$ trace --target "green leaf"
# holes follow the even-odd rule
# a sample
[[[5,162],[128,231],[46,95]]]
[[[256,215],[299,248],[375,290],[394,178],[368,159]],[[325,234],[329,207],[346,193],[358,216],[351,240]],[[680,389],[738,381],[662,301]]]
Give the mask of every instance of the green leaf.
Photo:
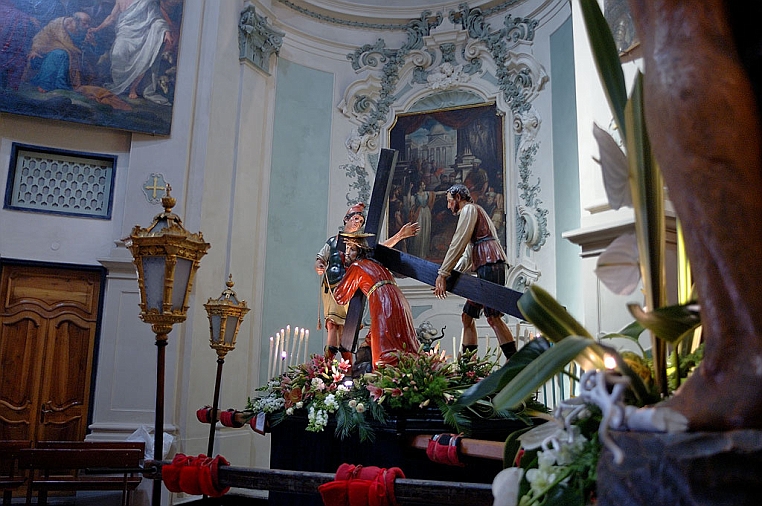
[[[493,403],[496,409],[514,409],[555,375],[561,372],[565,366],[584,351],[589,348],[593,351],[592,355],[597,355],[599,368],[603,367],[603,354],[598,345],[590,337],[568,336],[543,353],[530,364],[522,369],[493,399]]]
[[[536,285],[531,285],[519,299],[517,304],[524,317],[536,326],[546,338],[553,342],[557,342],[570,335],[584,336],[592,339],[592,337],[584,327],[562,306],[545,290]]]
[[[608,102],[617,125],[621,133],[622,140],[626,138],[626,129],[624,112],[627,101],[626,86],[620,60],[610,28],[601,10],[597,0],[579,0],[593,56]]]
[[[641,334],[645,331],[645,327],[636,320],[631,323],[622,329],[617,333],[628,337],[637,340]]]
[[[650,312],[646,312],[637,304],[632,303],[627,306],[631,313],[639,323],[663,339],[671,343],[677,343],[684,337],[695,330],[701,323],[700,317],[699,313],[689,308],[694,304],[677,305],[664,307]]]
[[[521,447],[521,441],[518,440],[518,437],[533,428],[531,427],[525,427],[527,428],[520,429],[509,434],[505,441],[503,457],[503,468],[513,467],[517,456]]]
[[[646,297],[646,304],[650,307],[663,307],[666,295],[665,246],[666,228],[665,223],[663,185],[660,169],[652,154],[650,142],[646,130],[643,97],[643,75],[638,73],[633,89],[632,98],[626,109],[626,117],[628,128],[631,133],[627,140],[628,161],[630,165],[630,180],[643,286]]]
[[[480,400],[501,390],[522,370],[537,358],[544,352],[549,349],[549,344],[543,339],[534,339],[521,348],[518,352],[511,357],[510,361],[481,381],[469,387],[457,400],[450,408],[454,411],[458,411],[475,403]]]

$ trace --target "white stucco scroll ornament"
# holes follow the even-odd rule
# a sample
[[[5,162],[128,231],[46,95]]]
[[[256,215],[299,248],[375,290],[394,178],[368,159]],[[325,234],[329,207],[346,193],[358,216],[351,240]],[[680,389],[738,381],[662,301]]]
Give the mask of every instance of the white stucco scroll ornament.
[[[686,417],[674,410],[663,407],[645,407],[641,408],[624,404],[623,395],[631,379],[608,371],[592,370],[584,373],[580,380],[580,393],[577,397],[561,401],[554,412],[556,423],[549,422],[537,428],[538,432],[533,435],[534,429],[519,437],[524,447],[536,443],[538,436],[542,436],[544,442],[557,438],[562,433],[573,440],[575,432],[571,429],[574,421],[586,414],[587,405],[594,404],[600,408],[603,416],[598,431],[600,440],[613,455],[615,463],[620,464],[623,460],[623,452],[613,441],[609,435],[609,430],[622,430],[669,433],[686,432],[688,425]],[[542,430],[538,430],[545,425],[549,425]]]

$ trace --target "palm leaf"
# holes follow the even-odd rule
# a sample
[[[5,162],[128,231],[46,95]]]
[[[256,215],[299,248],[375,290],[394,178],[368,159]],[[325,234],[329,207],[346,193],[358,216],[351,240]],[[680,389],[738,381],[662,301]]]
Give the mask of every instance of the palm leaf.
[[[521,348],[518,352],[511,357],[510,361],[481,381],[469,387],[457,400],[450,408],[454,412],[459,411],[466,407],[470,406],[478,401],[503,389],[519,372],[530,364],[544,352],[549,349],[548,343],[543,339],[534,339]]]
[[[492,399],[496,409],[513,409],[518,406],[555,375],[561,372],[566,365],[577,357],[584,351],[588,349],[592,350],[594,354],[598,356],[598,361],[602,368],[603,354],[598,344],[588,337],[572,336],[567,336],[539,356],[529,365],[524,368]]]
[[[661,338],[671,343],[677,343],[687,334],[692,333],[695,329],[701,325],[700,314],[691,308],[695,303],[690,304],[669,306],[665,307],[649,312],[644,311],[639,305],[632,303],[627,306],[631,313],[642,326],[650,330]]]
[[[570,335],[584,336],[592,339],[592,337],[584,327],[562,306],[545,290],[536,285],[531,285],[519,299],[517,304],[522,314],[542,332],[543,336],[553,342],[558,342]]]
[[[630,164],[631,184],[642,281],[647,307],[658,308],[664,306],[666,301],[666,265],[665,258],[666,240],[663,185],[660,169],[653,155],[648,135],[646,130],[643,99],[643,75],[638,73],[633,89],[632,95],[625,112],[628,128],[631,133],[627,140],[628,160]],[[657,334],[652,334],[652,349],[657,388],[665,396],[668,389],[666,374],[666,345]]]
[[[645,331],[645,327],[641,323],[636,320],[631,323],[619,331],[618,334],[620,334],[636,340],[639,338],[640,334]]]
[[[624,112],[627,99],[625,80],[615,43],[608,24],[604,17],[597,0],[579,0],[591,48],[597,69],[610,107],[623,139],[627,137]]]

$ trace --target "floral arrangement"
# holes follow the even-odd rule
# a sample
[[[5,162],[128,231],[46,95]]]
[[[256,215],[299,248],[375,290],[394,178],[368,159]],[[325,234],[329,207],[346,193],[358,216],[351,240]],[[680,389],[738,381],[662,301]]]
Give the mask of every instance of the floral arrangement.
[[[307,416],[306,431],[323,432],[332,416],[335,420],[337,437],[346,438],[357,432],[361,441],[374,439],[373,424],[383,424],[390,413],[438,407],[443,414],[445,420],[459,431],[467,433],[469,429],[468,416],[452,411],[451,407],[463,392],[489,375],[497,368],[497,358],[493,350],[487,350],[484,357],[478,357],[474,351],[462,354],[454,361],[436,346],[433,350],[415,354],[398,351],[396,365],[381,365],[374,371],[353,379],[349,362],[342,360],[328,360],[322,355],[312,355],[307,363],[291,366],[282,376],[272,379],[258,390],[262,395],[249,399],[246,410],[250,415],[265,411],[272,427],[290,416]],[[494,416],[523,418],[522,410],[486,413],[473,409],[471,415],[483,417]],[[546,411],[543,406],[532,404],[533,408]]]

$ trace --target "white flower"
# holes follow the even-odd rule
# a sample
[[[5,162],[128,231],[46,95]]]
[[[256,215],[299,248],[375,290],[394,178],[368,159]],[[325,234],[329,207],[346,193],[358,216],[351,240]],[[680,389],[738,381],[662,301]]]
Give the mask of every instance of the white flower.
[[[286,414],[290,416],[291,415],[293,415],[294,409],[293,407],[290,407],[286,409]]]
[[[362,413],[365,411],[365,407],[363,403],[357,403],[355,408],[358,413]]]
[[[556,481],[558,468],[555,466],[550,466],[544,467],[541,465],[536,469],[528,469],[526,476],[527,480],[530,484],[531,490],[535,497],[539,496],[549,489]]]
[[[324,403],[327,407],[328,411],[333,412],[339,407],[334,394],[330,394],[325,397]]]
[[[356,407],[357,403],[358,402],[354,399],[351,399],[348,403],[349,407],[354,408]]]
[[[316,377],[311,379],[311,386],[314,390],[321,391],[325,389],[325,384],[321,378]]]
[[[629,295],[636,289],[640,280],[640,268],[637,238],[636,234],[623,234],[614,240],[599,257],[596,264],[595,273],[608,289],[619,295]]]
[[[554,419],[539,425],[531,429],[518,437],[522,447],[527,450],[530,450],[540,448],[545,440],[552,437],[558,437],[559,434],[563,432],[563,424]]]
[[[311,405],[309,409],[308,416],[308,425],[306,430],[314,432],[318,432],[323,431],[328,421],[328,415],[326,411],[321,409],[317,410]]]
[[[523,469],[514,467],[510,467],[503,470],[496,475],[492,484],[492,492],[495,499],[493,506],[516,506],[518,503],[519,485],[523,474]]]
[[[298,401],[295,406],[296,406],[297,409],[299,409],[303,408],[303,403],[302,401]]]

